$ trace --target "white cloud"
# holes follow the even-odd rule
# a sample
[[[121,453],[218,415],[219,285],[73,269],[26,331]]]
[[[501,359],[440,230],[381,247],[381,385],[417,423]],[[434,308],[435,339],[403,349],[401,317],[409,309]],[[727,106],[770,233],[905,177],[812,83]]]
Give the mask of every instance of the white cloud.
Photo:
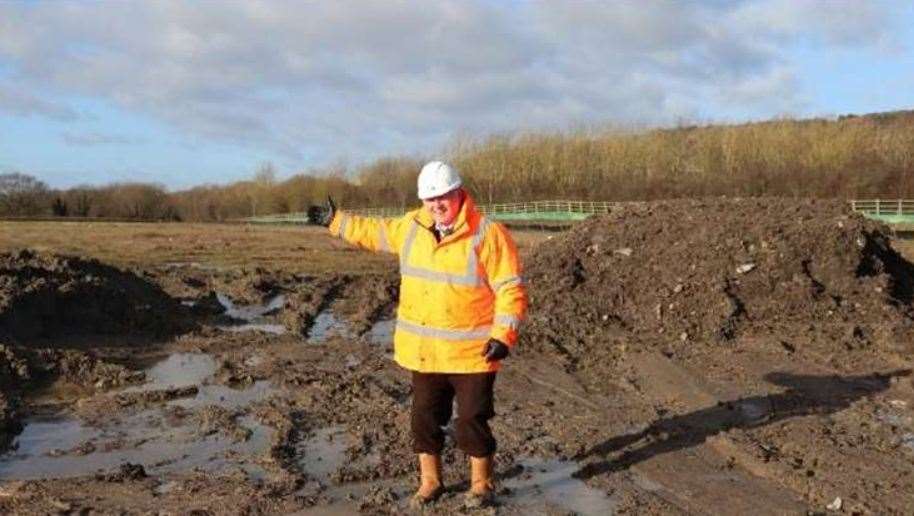
[[[425,152],[439,147],[455,132],[471,134],[605,122],[667,122],[690,116],[778,113],[800,109],[805,103],[788,50],[793,44],[880,46],[892,41],[891,4],[849,1],[835,3],[789,0],[694,2],[537,2],[505,4],[458,0],[399,2],[306,2],[264,1],[192,2],[162,0],[154,2],[21,2],[0,4],[0,64],[23,89],[14,94],[0,84],[0,110],[17,115],[40,114],[60,119],[76,115],[58,101],[73,96],[91,97],[170,124],[188,136],[272,150],[286,161],[321,164],[346,156],[358,159],[399,152]],[[25,96],[22,91],[41,91],[43,96]]]
[[[757,2],[746,2],[730,15],[733,22],[747,29],[754,37],[767,37],[820,39],[829,44],[842,45],[880,45],[893,38],[893,34],[887,30],[892,24],[890,3],[883,1],[836,0],[825,2],[818,0],[766,0]]]

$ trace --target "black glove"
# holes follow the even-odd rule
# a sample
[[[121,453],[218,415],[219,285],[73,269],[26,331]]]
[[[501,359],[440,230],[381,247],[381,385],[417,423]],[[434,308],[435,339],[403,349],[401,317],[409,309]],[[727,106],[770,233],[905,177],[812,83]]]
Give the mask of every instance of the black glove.
[[[487,342],[482,354],[485,358],[487,362],[499,361],[505,358],[509,355],[509,349],[507,345],[496,339],[490,338]]]
[[[322,206],[314,205],[310,206],[307,211],[307,216],[309,223],[319,225],[326,227],[329,226],[333,219],[336,211],[336,206],[331,197],[329,195],[326,204]]]

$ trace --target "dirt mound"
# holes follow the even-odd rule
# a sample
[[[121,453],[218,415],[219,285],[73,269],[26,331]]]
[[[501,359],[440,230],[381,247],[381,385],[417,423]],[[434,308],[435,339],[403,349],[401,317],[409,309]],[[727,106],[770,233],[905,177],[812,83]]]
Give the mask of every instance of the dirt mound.
[[[603,357],[631,346],[659,349],[669,356],[699,343],[717,346],[741,338],[769,339],[789,352],[803,349],[829,354],[840,352],[853,356],[853,350],[896,351],[912,342],[912,292],[914,288],[914,267],[891,248],[883,226],[851,213],[844,202],[763,198],[668,201],[627,207],[609,215],[591,218],[566,234],[543,243],[526,263],[532,307],[524,338],[531,347],[559,353],[573,369],[583,357]]]
[[[93,260],[23,250],[19,252],[0,254],[0,332],[12,338],[22,340],[66,334],[101,334],[146,333],[157,335],[168,335],[189,328],[184,308],[154,284],[130,272],[120,270]]]

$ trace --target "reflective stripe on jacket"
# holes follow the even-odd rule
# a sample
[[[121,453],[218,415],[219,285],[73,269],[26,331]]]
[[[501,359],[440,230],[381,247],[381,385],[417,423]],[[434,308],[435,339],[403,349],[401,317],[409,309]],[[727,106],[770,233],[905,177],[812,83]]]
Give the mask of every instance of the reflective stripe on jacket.
[[[487,363],[481,354],[489,337],[498,339],[511,347],[516,343],[519,325],[526,311],[527,299],[515,243],[503,226],[489,221],[478,212],[471,198],[467,195],[455,222],[454,232],[437,242],[433,233],[434,221],[425,208],[412,211],[399,218],[387,219],[364,217],[338,212],[329,228],[331,233],[349,242],[370,250],[399,254],[401,279],[400,296],[394,340],[395,359],[402,367],[419,372],[464,373],[495,371],[500,366],[498,362]]]

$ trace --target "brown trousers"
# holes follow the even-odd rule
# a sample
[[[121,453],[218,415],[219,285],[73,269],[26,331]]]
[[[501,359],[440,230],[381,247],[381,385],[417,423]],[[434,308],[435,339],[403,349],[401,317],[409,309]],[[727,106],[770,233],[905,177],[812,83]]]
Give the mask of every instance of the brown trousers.
[[[492,455],[497,447],[488,422],[495,414],[494,407],[493,391],[496,372],[461,374],[424,373],[413,372],[412,380],[413,394],[411,421],[413,440],[413,451],[419,453],[440,454],[444,445],[445,435],[443,428],[447,425],[452,416],[453,399],[457,400],[456,440],[458,448],[473,457],[484,457]]]

